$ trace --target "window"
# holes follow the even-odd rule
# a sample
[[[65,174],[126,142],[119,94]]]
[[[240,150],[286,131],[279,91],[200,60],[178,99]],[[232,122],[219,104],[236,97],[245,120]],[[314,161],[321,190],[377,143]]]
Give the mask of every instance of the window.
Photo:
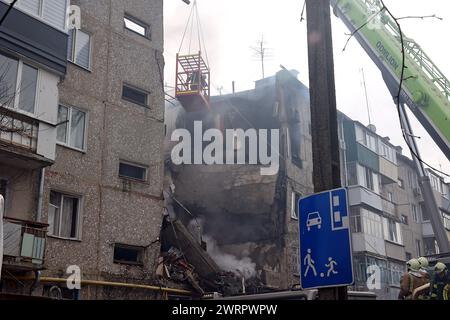
[[[129,85],[125,84],[123,86],[122,98],[127,101],[146,107],[148,107],[148,93],[140,89],[138,89]]]
[[[129,15],[125,15],[124,20],[124,25],[126,29],[138,34],[144,37],[149,38],[150,38],[151,34],[150,33],[150,29],[149,25]]]
[[[3,197],[6,203],[6,197],[7,185],[7,181],[2,179],[0,179],[0,195],[3,196]]]
[[[67,5],[68,5],[66,0],[20,0],[16,5],[17,8],[22,10],[44,21],[61,30],[65,30],[66,14]],[[9,4],[12,0],[6,0]]]
[[[416,180],[414,174],[410,171],[408,169],[408,183],[410,188],[413,189],[416,187]]]
[[[68,47],[68,60],[86,69],[90,69],[91,65],[91,36],[83,31],[79,30],[71,29],[73,30],[69,30]]]
[[[292,192],[291,195],[291,218],[296,219],[300,218],[299,217],[299,205],[298,205],[301,195],[295,192]]]
[[[357,165],[357,169],[358,179],[359,185],[371,190],[378,194],[380,189],[379,182],[380,184],[378,175],[370,169],[366,167],[360,166],[362,165]]]
[[[405,257],[406,261],[408,261],[412,259],[412,254],[409,252],[405,252]]]
[[[376,136],[370,133],[364,128],[362,126],[356,125],[356,141],[365,146],[374,152],[377,153],[377,140]]]
[[[416,239],[415,243],[416,247],[416,251],[417,255],[415,256],[419,257],[422,256],[422,252],[421,241]]]
[[[400,285],[400,281],[404,273],[404,269],[403,265],[391,262],[389,262],[389,281],[391,285],[398,286]]]
[[[70,239],[79,239],[80,202],[80,198],[63,194],[51,190],[50,197],[50,202],[48,212],[49,235]]]
[[[366,234],[374,236],[378,238],[383,239],[383,234],[382,217],[377,214],[373,212],[363,208],[361,208],[361,216],[363,227],[363,232]]]
[[[351,211],[350,218],[350,224],[351,232],[354,233],[360,233],[362,232],[361,217],[359,208],[351,208],[350,213]]]
[[[26,112],[34,114],[35,112],[36,98],[38,78],[38,69],[13,58],[5,56],[0,54],[0,104],[1,104],[10,108],[16,108]]]
[[[132,164],[127,162],[123,162],[121,161],[119,165],[119,176],[122,178],[135,179],[133,180],[146,181],[147,179],[147,168],[143,166]]]
[[[433,189],[436,191],[437,191],[442,194],[443,193],[443,189],[441,179],[437,176],[433,174],[430,172],[428,172],[429,178],[430,176],[430,181]]]
[[[380,150],[380,156],[381,156],[386,159],[395,164],[397,164],[397,161],[396,152],[394,148],[388,145],[380,140],[379,142]]]
[[[114,249],[114,263],[122,264],[143,265],[143,258],[144,248],[142,247],[132,246],[120,244],[115,244]]]
[[[385,232],[385,233],[387,237],[386,239],[393,242],[400,244],[402,244],[401,231],[401,229],[400,224],[393,220],[384,218]]]
[[[415,205],[413,205],[411,206],[413,218],[414,222],[419,223],[420,223],[420,219],[418,211],[418,207]]]
[[[424,249],[425,255],[430,255],[439,254],[439,248],[437,244],[437,242],[434,237],[430,238],[425,238],[423,239]]]
[[[57,140],[59,143],[69,147],[85,151],[86,120],[86,113],[76,108],[72,107],[68,107],[61,105],[58,108],[58,117],[57,136]]]
[[[446,213],[443,210],[442,213],[444,223],[444,227],[448,230],[450,230],[450,215]]]
[[[393,197],[393,196],[392,192],[388,192],[387,195],[387,199],[391,202],[393,203],[394,202]]]
[[[404,215],[402,215],[401,218],[401,222],[406,225],[410,224],[408,222],[408,216]]]

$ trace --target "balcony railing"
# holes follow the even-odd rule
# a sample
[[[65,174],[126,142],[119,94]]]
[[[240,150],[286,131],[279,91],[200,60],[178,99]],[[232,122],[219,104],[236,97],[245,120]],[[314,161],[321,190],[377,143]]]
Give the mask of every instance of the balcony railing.
[[[34,153],[37,148],[38,126],[38,121],[27,116],[0,107],[0,142],[25,149]]]
[[[12,267],[23,269],[41,269],[44,262],[44,256],[47,233],[47,225],[35,222],[25,221],[9,218],[5,218],[3,227],[4,229],[4,252],[3,252],[5,268]]]

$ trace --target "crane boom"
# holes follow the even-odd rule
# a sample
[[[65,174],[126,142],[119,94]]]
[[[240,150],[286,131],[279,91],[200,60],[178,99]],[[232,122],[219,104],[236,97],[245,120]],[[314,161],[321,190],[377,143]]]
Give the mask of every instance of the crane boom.
[[[436,143],[450,161],[450,82],[418,44],[410,38],[403,36],[403,41],[405,52],[405,66],[403,88],[401,97],[403,102],[408,106]],[[392,18],[383,11],[379,0],[330,0],[335,13],[345,24],[353,32],[363,25],[367,24],[354,35],[365,50],[380,69],[390,90],[394,87],[397,91],[402,68],[402,51],[400,39],[400,31]]]
[[[401,78],[403,73],[402,89],[400,96],[399,111],[400,119],[419,177],[419,182],[426,209],[429,214],[434,233],[440,250],[444,252],[450,252],[450,246],[445,229],[442,222],[440,211],[432,190],[430,179],[427,175],[420,159],[420,155],[404,106],[407,105],[427,131],[446,156],[450,161],[450,82],[429,57],[415,41],[403,35],[395,22],[385,11],[379,0],[330,0],[335,13],[354,34],[359,43],[381,71],[384,80],[393,97],[397,97]],[[403,68],[402,39],[405,56],[405,70]]]

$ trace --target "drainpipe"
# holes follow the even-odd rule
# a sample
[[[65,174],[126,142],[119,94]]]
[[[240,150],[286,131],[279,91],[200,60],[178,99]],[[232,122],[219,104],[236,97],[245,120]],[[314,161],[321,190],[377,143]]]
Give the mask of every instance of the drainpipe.
[[[42,210],[43,198],[45,174],[45,168],[41,168],[43,169],[40,169],[38,184],[39,185],[38,198],[37,210],[36,219],[37,222],[42,222]]]

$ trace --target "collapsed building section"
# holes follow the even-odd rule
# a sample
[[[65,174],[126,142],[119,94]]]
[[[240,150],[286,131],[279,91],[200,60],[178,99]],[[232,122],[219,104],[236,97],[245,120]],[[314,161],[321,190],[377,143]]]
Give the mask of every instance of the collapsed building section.
[[[309,97],[308,89],[298,80],[295,72],[283,70],[273,76],[257,81],[255,89],[228,95],[211,97],[211,112],[186,112],[179,106],[168,105],[166,109],[166,208],[169,208],[162,234],[162,249],[165,254],[170,250],[179,250],[198,273],[205,290],[222,290],[229,294],[287,289],[298,283],[298,215],[296,204],[300,196],[312,193],[312,166]],[[199,163],[198,145],[200,140],[200,153],[209,149],[211,141],[204,142],[203,135],[209,129],[219,129],[223,137],[223,155],[217,149],[213,154],[217,163],[210,164],[204,159]],[[181,164],[173,160],[174,149],[182,140],[172,139],[180,129],[190,133],[190,143],[193,151],[191,155],[181,154],[186,161]],[[227,272],[232,274],[238,289],[225,290],[218,283],[218,276]],[[264,156],[270,156],[274,163],[264,162]],[[266,142],[261,134],[264,129],[268,132]],[[278,131],[278,135],[270,134]]]

